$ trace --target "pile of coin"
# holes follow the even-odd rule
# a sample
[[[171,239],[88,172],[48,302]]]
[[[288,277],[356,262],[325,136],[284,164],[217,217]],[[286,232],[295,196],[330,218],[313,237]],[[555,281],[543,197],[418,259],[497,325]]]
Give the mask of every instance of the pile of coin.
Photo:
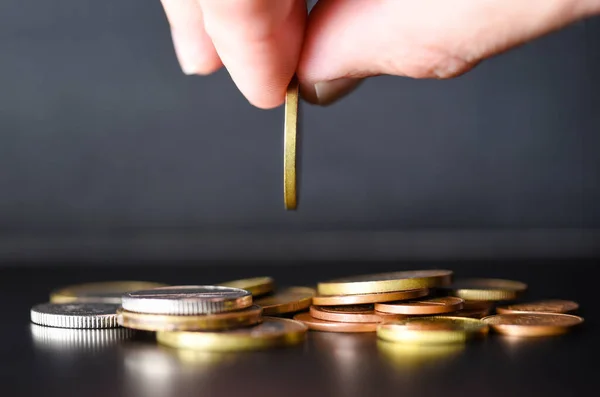
[[[163,284],[132,281],[90,283],[67,287],[50,293],[50,302],[34,306],[31,310],[32,323],[47,327],[57,327],[83,330],[125,327],[134,330],[155,332],[158,342],[170,346],[211,351],[248,350],[270,347],[296,345],[304,340],[307,329],[303,324],[290,319],[270,317],[289,314],[308,308],[315,293],[313,289],[302,287],[292,287],[276,292],[273,278],[267,277],[258,277],[249,279],[231,281],[213,286],[167,286]],[[44,330],[36,329],[38,334]]]
[[[423,271],[398,272],[352,277],[319,283],[318,292],[308,313],[297,314],[294,319],[303,322],[312,330],[336,332],[375,332],[381,340],[392,343],[433,344],[462,342],[487,335],[490,328],[498,333],[516,336],[545,336],[562,334],[583,322],[583,318],[566,314],[579,308],[575,302],[554,300],[497,307],[497,315],[489,316],[496,303],[516,301],[526,292],[527,285],[517,281],[497,279],[465,279],[452,282],[453,272],[448,270],[429,270]]]
[[[155,332],[157,342],[171,347],[209,351],[237,351],[296,345],[304,341],[307,330],[350,333],[359,332],[373,332],[383,343],[433,345],[463,342],[487,335],[490,329],[501,334],[525,337],[560,335],[582,323],[583,318],[570,314],[578,309],[578,304],[571,301],[553,300],[514,304],[527,290],[527,285],[518,281],[495,279],[466,279],[454,281],[452,270],[433,270],[405,271],[344,278],[318,283],[317,290],[306,287],[292,287],[276,290],[274,280],[268,276],[227,282],[216,285],[169,286],[157,283],[130,281],[90,283],[62,288],[51,293],[50,302],[37,305],[31,309],[31,321],[41,327],[35,332],[45,334],[43,327],[55,327],[83,331],[121,327],[136,331]],[[498,314],[489,315],[495,309]]]

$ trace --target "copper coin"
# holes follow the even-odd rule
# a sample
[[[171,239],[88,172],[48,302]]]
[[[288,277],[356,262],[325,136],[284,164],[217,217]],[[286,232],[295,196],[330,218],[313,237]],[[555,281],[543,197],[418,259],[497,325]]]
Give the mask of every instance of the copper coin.
[[[337,322],[327,321],[314,318],[310,314],[305,312],[306,313],[301,313],[294,316],[294,320],[304,323],[308,328],[312,330],[329,332],[352,333],[375,332],[379,323],[359,323]]]
[[[375,323],[403,318],[404,316],[381,314],[375,312],[373,305],[349,305],[347,306],[333,306],[327,307],[311,306],[310,311],[311,316],[317,319],[328,321],[354,323]]]
[[[393,314],[412,315],[424,315],[450,313],[462,309],[464,301],[463,299],[455,297],[441,297],[423,300],[403,302],[399,302],[379,303],[375,304],[375,311],[380,312]]]
[[[464,317],[471,318],[480,319],[489,315],[492,310],[494,305],[492,302],[482,301],[465,301],[461,310],[452,313],[452,316],[457,317]]]
[[[497,313],[504,314],[529,313],[567,313],[575,311],[579,308],[579,304],[577,302],[564,300],[544,300],[527,303],[525,303],[510,305],[496,308]]]
[[[423,297],[429,295],[429,291],[426,287],[425,288],[417,289],[402,291],[364,294],[348,295],[340,295],[318,296],[313,297],[313,304],[317,306],[340,306],[349,305],[370,304],[382,302],[398,301]]]
[[[560,335],[566,333],[571,328],[584,322],[583,318],[576,316],[565,314],[537,313],[526,313],[522,314],[503,314],[485,317],[482,320],[490,326],[496,332],[507,335],[528,337]]]

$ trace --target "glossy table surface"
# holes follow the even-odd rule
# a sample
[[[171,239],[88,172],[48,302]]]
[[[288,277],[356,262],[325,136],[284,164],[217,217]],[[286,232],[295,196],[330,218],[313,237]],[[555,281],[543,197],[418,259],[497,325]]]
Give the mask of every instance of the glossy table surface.
[[[599,309],[597,295],[597,261],[567,261],[557,262],[532,262],[448,263],[444,264],[340,263],[257,265],[204,264],[166,265],[57,266],[4,268],[0,270],[2,326],[0,330],[1,388],[3,396],[178,396],[394,396],[404,395],[435,396],[518,396],[523,395],[564,396],[592,394],[599,383],[597,372],[600,356]],[[29,324],[29,309],[33,304],[46,301],[50,290],[76,282],[137,279],[177,284],[209,284],[245,277],[267,275],[273,276],[279,285],[310,285],[332,277],[391,270],[407,270],[433,267],[454,269],[456,278],[463,276],[511,278],[529,283],[528,299],[557,298],[577,300],[581,305],[579,313],[587,320],[579,330],[561,337],[521,340],[492,335],[482,341],[472,342],[462,347],[416,350],[379,344],[374,334],[342,334],[311,332],[304,344],[290,348],[233,354],[213,354],[174,350],[157,345],[151,333],[134,335],[132,339],[116,341],[114,332],[79,341],[74,334],[49,332]]]

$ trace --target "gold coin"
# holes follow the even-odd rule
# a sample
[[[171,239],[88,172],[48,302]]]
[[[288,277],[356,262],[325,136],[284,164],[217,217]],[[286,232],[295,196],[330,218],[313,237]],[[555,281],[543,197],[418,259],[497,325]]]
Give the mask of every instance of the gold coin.
[[[421,344],[456,343],[462,343],[474,337],[486,335],[489,329],[486,323],[480,320],[462,317],[438,316],[433,317],[413,317],[402,320],[380,324],[377,330],[377,334],[379,338],[391,342]]]
[[[463,299],[456,297],[440,297],[422,300],[403,302],[397,302],[381,303],[375,304],[375,310],[379,312],[391,314],[416,315],[427,315],[449,313],[462,309],[464,303]]]
[[[133,312],[118,308],[117,317],[118,324],[124,327],[129,328],[148,331],[203,331],[226,330],[255,325],[260,323],[262,318],[262,308],[256,305],[246,309],[221,313],[197,315],[173,315],[151,314]]]
[[[211,351],[236,351],[255,350],[273,347],[296,345],[304,341],[308,327],[300,322],[288,319],[265,317],[260,325],[223,332],[173,332],[163,331],[157,332],[157,341],[165,345],[178,348]]]
[[[419,271],[404,271],[367,275],[356,276],[337,279],[326,282],[322,282],[318,284],[318,291],[320,295],[348,295],[377,293],[409,290],[442,286],[450,284],[453,272],[449,270],[421,270]]]
[[[503,314],[485,317],[481,320],[488,324],[496,332],[506,335],[528,337],[549,336],[560,335],[569,331],[573,327],[582,324],[584,319],[580,317],[566,314],[544,313],[524,313],[522,314]]]
[[[277,292],[273,295],[260,298],[254,301],[255,304],[263,307],[263,315],[277,315],[297,312],[309,308],[312,302],[312,298],[316,293],[314,289],[306,287],[290,287]]]
[[[345,295],[331,295],[327,296],[323,295],[318,295],[313,298],[313,304],[317,306],[338,306],[364,304],[370,304],[382,302],[398,301],[423,297],[429,295],[429,290],[425,288],[410,290],[367,294]]]
[[[295,314],[294,319],[303,323],[311,330],[329,332],[352,333],[375,332],[379,323],[368,323],[327,321],[312,317],[309,313],[303,313]]]
[[[543,300],[534,302],[515,304],[496,308],[497,313],[504,314],[531,313],[567,313],[575,311],[579,308],[579,304],[577,302],[564,300]]]
[[[284,138],[284,202],[287,210],[295,210],[297,206],[297,171],[296,167],[297,157],[298,116],[299,104],[299,83],[295,76],[290,83],[286,92],[285,105]]]
[[[526,291],[527,284],[517,281],[498,279],[464,279],[455,282],[447,288],[454,295],[466,300],[481,301],[499,301],[512,300],[516,299]]]
[[[253,297],[258,297],[270,293],[274,290],[275,286],[274,280],[270,277],[256,277],[246,279],[234,280],[219,284],[221,286],[225,286],[235,288],[243,289],[249,291]]]
[[[73,302],[94,303],[104,303],[121,304],[121,299],[123,294],[134,291],[157,288],[166,286],[166,284],[153,282],[135,281],[109,281],[105,282],[100,282],[86,283],[68,286],[51,292],[50,299],[50,303],[69,303]]]

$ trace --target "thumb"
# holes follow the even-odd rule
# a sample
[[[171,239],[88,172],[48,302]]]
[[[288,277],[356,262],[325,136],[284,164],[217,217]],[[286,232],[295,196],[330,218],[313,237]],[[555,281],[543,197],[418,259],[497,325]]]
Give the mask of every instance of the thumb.
[[[459,75],[469,70],[482,60],[525,42],[565,26],[570,23],[600,11],[600,0],[569,0],[559,1],[537,0],[493,0],[483,1],[461,0],[420,0],[368,1],[320,0],[310,13],[304,46],[298,69],[298,73],[304,97],[307,101],[319,104],[329,104],[352,90],[363,77],[385,74],[421,78],[447,78]]]

